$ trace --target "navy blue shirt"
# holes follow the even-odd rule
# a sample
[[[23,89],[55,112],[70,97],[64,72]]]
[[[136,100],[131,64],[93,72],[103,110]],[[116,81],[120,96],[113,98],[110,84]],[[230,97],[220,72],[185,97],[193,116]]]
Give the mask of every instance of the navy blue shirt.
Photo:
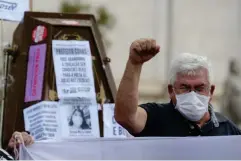
[[[194,122],[189,121],[185,118],[175,109],[174,105],[170,102],[165,104],[149,103],[140,105],[147,113],[147,119],[145,127],[139,134],[134,134],[132,135],[138,137],[145,136],[165,136],[173,137],[196,136],[210,136],[233,135],[241,135],[241,131],[235,124],[225,117],[219,113],[215,112],[214,115],[215,115],[219,125],[215,126],[213,121],[211,119],[202,127],[197,126]]]

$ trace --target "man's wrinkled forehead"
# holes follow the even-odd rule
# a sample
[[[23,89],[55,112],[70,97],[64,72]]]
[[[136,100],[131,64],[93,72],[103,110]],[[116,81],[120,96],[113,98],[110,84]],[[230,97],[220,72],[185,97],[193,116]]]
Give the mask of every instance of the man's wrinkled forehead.
[[[183,72],[185,73],[177,73],[176,78],[175,84],[183,84],[192,85],[205,84],[209,84],[208,76],[208,72],[207,69],[198,69],[198,70]]]

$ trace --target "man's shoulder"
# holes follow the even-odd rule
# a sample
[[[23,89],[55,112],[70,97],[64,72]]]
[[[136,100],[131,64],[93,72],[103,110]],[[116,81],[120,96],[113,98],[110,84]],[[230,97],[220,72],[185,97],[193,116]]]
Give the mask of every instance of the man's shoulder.
[[[171,104],[173,103],[161,103],[151,102],[147,102],[149,103],[144,103],[139,105],[140,107],[145,108],[145,107],[150,108],[159,108],[163,109],[164,108],[168,108],[174,105]]]
[[[230,119],[218,112],[215,112],[215,114],[219,123],[219,126],[224,127],[226,128],[229,133],[229,134],[234,135],[241,135],[241,131],[236,124],[231,121]]]
[[[215,115],[219,123],[229,123],[233,125],[235,125],[229,118],[219,112],[215,112]]]
[[[139,106],[144,109],[148,112],[160,112],[158,111],[162,112],[167,111],[167,112],[173,110],[174,108],[173,104],[171,102],[169,103],[160,103],[151,102],[147,103],[141,104]]]
[[[229,122],[229,119],[225,116],[219,112],[215,112],[215,116],[216,116],[218,122],[220,123]]]

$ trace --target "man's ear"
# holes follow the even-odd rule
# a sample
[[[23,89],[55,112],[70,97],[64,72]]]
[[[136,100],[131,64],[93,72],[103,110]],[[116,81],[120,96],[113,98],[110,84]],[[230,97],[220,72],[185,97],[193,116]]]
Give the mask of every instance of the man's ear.
[[[211,102],[215,89],[215,85],[211,85],[210,94],[210,102]]]
[[[215,90],[215,85],[211,85],[210,93],[212,96]]]
[[[170,83],[168,86],[168,91],[170,99],[172,96],[173,98],[174,92],[173,87]]]
[[[168,86],[169,99],[170,98],[175,105],[176,103],[176,98],[174,90],[172,85],[170,83]]]
[[[173,86],[170,84],[168,84],[168,91],[169,95],[173,93]]]

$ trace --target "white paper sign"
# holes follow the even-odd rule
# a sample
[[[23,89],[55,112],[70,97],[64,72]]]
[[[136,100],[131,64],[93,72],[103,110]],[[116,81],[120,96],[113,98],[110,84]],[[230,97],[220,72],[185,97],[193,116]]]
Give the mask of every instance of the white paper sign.
[[[104,104],[103,107],[103,112],[104,128],[104,137],[131,137],[131,136],[126,129],[125,129],[120,125],[117,123],[114,117],[114,108],[115,104]]]
[[[95,99],[83,98],[69,98],[67,99],[62,99],[60,102],[61,110],[61,114],[62,133],[63,138],[74,138],[93,137],[100,137],[99,130],[98,112],[96,100]]]
[[[56,102],[44,101],[24,109],[24,115],[25,129],[31,133],[35,140],[56,140],[73,138],[100,137],[99,130],[99,125],[97,107],[96,101],[84,98],[78,98],[80,99],[75,98],[71,99],[65,99],[60,102]]]
[[[60,99],[68,97],[74,98],[75,97],[82,97],[95,98],[95,92],[93,75],[92,66],[92,60],[89,43],[88,41],[65,40],[52,40],[52,48],[56,80],[58,96]]]
[[[35,140],[55,139],[58,139],[60,136],[60,127],[59,120],[60,120],[58,104],[57,102],[44,101],[39,103],[25,109],[24,110],[24,114],[25,130],[30,131]]]
[[[8,20],[13,21],[21,21],[24,15],[25,10],[26,11],[29,11],[29,0],[0,0],[0,19]]]

